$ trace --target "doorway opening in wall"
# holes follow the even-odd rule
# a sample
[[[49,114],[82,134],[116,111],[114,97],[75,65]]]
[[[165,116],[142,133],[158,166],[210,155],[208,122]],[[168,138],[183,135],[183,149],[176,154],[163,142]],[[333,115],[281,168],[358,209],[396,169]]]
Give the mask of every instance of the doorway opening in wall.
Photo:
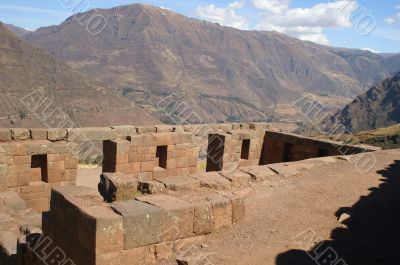
[[[250,147],[250,139],[246,139],[242,141],[241,154],[241,159],[247,160],[249,159]]]
[[[31,160],[31,182],[41,181],[46,182],[47,182],[48,177],[47,162],[47,155],[32,155]]]
[[[294,145],[289,143],[285,143],[284,148],[283,157],[282,161],[285,162],[289,162],[293,161],[293,151],[292,153]]]
[[[167,158],[168,146],[157,146],[156,155],[156,156],[158,159],[158,166],[162,168],[167,169]]]
[[[225,147],[225,136],[216,134],[210,134],[208,139],[207,160],[206,168],[206,172],[218,171],[222,171],[223,167],[224,145]]]
[[[318,151],[318,157],[324,157],[329,156],[329,151],[327,149],[319,148]]]

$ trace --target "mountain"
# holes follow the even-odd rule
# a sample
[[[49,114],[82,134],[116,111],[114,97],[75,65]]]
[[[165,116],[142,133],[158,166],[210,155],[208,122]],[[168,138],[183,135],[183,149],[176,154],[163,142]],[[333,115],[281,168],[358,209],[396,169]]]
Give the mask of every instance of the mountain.
[[[0,24],[0,127],[41,127],[46,126],[53,127],[64,120],[68,121],[67,116],[57,116],[57,120],[50,123],[49,116],[62,112],[71,118],[71,123],[61,124],[65,126],[99,126],[134,123],[138,124],[157,123],[156,119],[147,114],[140,108],[133,106],[131,102],[120,96],[113,90],[99,85],[64,64],[59,62],[47,53],[26,43],[18,38],[2,24]],[[36,114],[30,112],[33,99],[40,107]],[[41,100],[45,100],[43,104],[38,104]]]
[[[174,106],[160,106],[159,102],[171,93],[179,102],[184,101],[201,121],[266,119],[266,114],[293,116],[296,112],[291,103],[306,93],[311,93],[325,100],[330,104],[343,104],[363,92],[377,82],[391,75],[383,65],[388,58],[366,51],[328,47],[305,41],[301,41],[276,32],[243,31],[199,20],[188,18],[165,9],[137,4],[109,9],[96,9],[70,17],[60,25],[43,28],[24,36],[25,40],[37,47],[44,49],[73,68],[82,72],[104,85],[112,86],[129,99],[144,106],[149,106],[160,114],[174,112]],[[104,16],[104,30],[99,34],[89,34],[91,18]],[[143,99],[143,94],[149,95]]]
[[[400,72],[393,77],[389,78],[374,86],[365,93],[359,96],[335,115],[324,120],[321,124],[321,128],[326,132],[330,132],[336,128],[342,128],[341,132],[351,133],[385,127],[395,124],[400,123]]]
[[[26,29],[9,24],[7,24],[3,23],[3,25],[15,34],[16,36],[21,37],[29,33],[31,32],[27,30]]]

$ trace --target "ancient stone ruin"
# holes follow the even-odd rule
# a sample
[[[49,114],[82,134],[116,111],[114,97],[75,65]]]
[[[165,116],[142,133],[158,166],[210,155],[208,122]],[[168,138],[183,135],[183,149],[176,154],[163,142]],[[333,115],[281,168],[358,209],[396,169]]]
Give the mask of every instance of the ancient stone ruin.
[[[306,138],[295,135],[269,131],[267,125],[262,123],[247,124],[231,124],[139,127],[131,126],[121,126],[105,128],[43,129],[0,129],[0,264],[25,265],[61,264],[65,265],[154,264],[170,261],[164,264],[204,264],[191,252],[190,243],[197,238],[234,225],[245,217],[245,190],[259,184],[271,176],[282,177],[288,174],[297,174],[287,169],[287,162],[319,157],[345,155],[377,151],[376,147],[354,146]],[[102,147],[104,158],[97,188],[76,186],[79,155]]]

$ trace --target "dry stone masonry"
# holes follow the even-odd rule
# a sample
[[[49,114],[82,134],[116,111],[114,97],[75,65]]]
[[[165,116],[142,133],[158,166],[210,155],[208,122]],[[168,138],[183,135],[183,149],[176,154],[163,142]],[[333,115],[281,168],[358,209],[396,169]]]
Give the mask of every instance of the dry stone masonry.
[[[169,126],[165,125],[144,127],[120,126],[103,128],[43,129],[0,129],[0,264],[15,265],[42,265],[46,264],[73,265],[120,265],[129,263],[134,265],[159,264],[186,264],[199,259],[188,254],[193,244],[204,236],[241,221],[246,215],[246,192],[251,187],[272,178],[283,178],[301,174],[301,169],[290,166],[287,162],[319,157],[376,151],[371,147],[353,146],[316,140],[295,135],[269,131],[264,123],[242,124],[231,124]],[[103,143],[103,166],[97,189],[76,186],[77,172],[80,146],[89,142]]]

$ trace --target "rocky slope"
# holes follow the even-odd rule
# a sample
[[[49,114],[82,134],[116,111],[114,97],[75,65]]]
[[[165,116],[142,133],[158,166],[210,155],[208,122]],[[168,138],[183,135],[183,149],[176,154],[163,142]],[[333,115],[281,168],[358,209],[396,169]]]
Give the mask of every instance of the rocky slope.
[[[31,32],[27,30],[26,29],[9,24],[4,23],[2,24],[16,35],[16,36],[21,37]]]
[[[63,126],[97,126],[134,123],[139,124],[157,122],[156,119],[147,114],[140,108],[133,106],[131,102],[119,96],[114,90],[98,85],[65,64],[61,63],[45,52],[25,43],[19,39],[0,22],[0,127],[32,127],[57,126],[56,121],[51,122],[44,117],[54,115],[53,111],[61,111],[70,116],[68,118],[57,116],[57,123],[70,118],[72,122],[67,123]],[[32,98],[40,107],[36,112],[32,114]],[[37,102],[46,99],[42,104]]]
[[[400,122],[400,72],[393,77],[389,78],[374,86],[365,93],[359,96],[335,115],[324,120],[321,124],[321,128],[326,132],[331,132],[338,126],[342,127],[342,130],[336,132],[342,132],[351,133],[374,129],[389,126]]]
[[[378,81],[390,76],[388,70],[383,67],[385,57],[365,51],[333,48],[302,41],[274,32],[243,31],[185,17],[167,10],[151,6],[135,4],[108,9],[97,9],[71,17],[59,25],[40,29],[24,36],[28,42],[49,52],[75,69],[84,73],[104,84],[112,86],[133,101],[145,105],[150,105],[160,113],[173,112],[173,107],[160,107],[159,102],[172,93],[179,100],[184,100],[202,121],[266,119],[265,113],[280,113],[293,114],[292,102],[305,93],[327,96],[329,98],[351,98],[364,91]],[[88,21],[91,15],[103,14],[107,21],[105,29],[99,35],[91,35],[79,21]]]

